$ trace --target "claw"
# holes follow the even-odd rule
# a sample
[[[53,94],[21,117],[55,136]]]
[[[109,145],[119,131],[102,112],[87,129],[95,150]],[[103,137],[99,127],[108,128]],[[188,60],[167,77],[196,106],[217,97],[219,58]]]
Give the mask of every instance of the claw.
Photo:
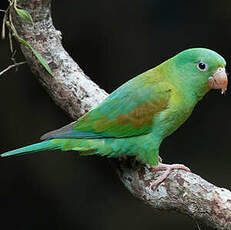
[[[158,165],[152,168],[152,172],[163,171],[165,171],[162,175],[157,178],[151,185],[151,188],[154,189],[161,183],[166,179],[171,172],[171,171],[176,169],[179,170],[183,170],[189,172],[190,172],[190,169],[187,167],[181,164],[173,164],[171,165],[159,163]]]

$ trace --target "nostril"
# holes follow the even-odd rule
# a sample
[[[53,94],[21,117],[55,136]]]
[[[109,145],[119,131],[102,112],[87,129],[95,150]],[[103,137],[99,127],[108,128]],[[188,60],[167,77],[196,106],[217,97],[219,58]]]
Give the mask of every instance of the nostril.
[[[217,72],[225,72],[225,69],[223,67],[219,67],[217,70]]]

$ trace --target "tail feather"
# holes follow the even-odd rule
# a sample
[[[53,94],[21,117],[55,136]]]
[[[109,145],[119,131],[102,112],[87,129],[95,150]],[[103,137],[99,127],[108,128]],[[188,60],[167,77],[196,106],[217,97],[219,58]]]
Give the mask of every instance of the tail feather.
[[[60,149],[60,147],[59,145],[48,140],[49,141],[45,141],[38,143],[34,144],[20,148],[10,151],[6,152],[2,154],[1,153],[1,157],[5,157],[15,155],[21,154],[19,155],[26,154],[32,152],[34,152],[46,150],[51,150]]]

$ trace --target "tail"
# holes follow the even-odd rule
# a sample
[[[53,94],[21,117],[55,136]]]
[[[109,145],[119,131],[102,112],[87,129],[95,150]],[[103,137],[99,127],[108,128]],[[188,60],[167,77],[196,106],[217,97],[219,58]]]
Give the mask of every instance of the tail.
[[[2,154],[1,153],[1,157],[5,157],[15,155],[21,154],[19,155],[27,154],[27,153],[40,151],[47,150],[51,150],[60,149],[60,145],[58,143],[54,143],[49,140],[48,141],[44,141],[39,143],[34,144],[20,148],[19,148],[15,150],[9,151]]]

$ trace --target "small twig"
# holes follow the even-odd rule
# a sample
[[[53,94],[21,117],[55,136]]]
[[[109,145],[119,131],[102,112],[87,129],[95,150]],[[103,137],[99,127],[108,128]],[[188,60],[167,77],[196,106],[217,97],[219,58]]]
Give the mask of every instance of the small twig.
[[[16,1],[14,1],[8,0],[9,4],[9,5],[6,10],[4,10],[0,9],[0,12],[4,12],[4,15],[2,23],[2,31],[1,33],[2,39],[5,39],[5,28],[7,24],[9,25],[7,26],[10,26],[11,29],[12,25],[11,27],[12,23],[12,18],[10,13],[8,12],[10,11],[12,6],[16,4]],[[11,34],[11,31],[9,31],[9,34]],[[11,35],[9,35],[10,39],[11,39]],[[11,46],[12,48],[12,43]],[[9,23],[8,21],[9,19]],[[9,41],[11,42],[11,40]]]
[[[12,54],[14,51],[13,45],[12,34],[10,30],[9,33],[9,40],[10,50]]]
[[[26,63],[28,62],[24,61],[22,62],[16,63],[9,66],[7,68],[0,72],[0,77],[2,75],[11,69],[17,67]]]
[[[199,230],[201,230],[199,223],[196,221],[196,225],[198,229]]]
[[[1,32],[2,39],[5,39],[5,29],[8,16],[8,14],[9,6],[5,12],[2,23],[2,34]]]
[[[13,50],[15,51],[12,51],[12,55],[10,59],[11,59],[14,64],[16,64],[17,63],[15,57],[17,50]]]

